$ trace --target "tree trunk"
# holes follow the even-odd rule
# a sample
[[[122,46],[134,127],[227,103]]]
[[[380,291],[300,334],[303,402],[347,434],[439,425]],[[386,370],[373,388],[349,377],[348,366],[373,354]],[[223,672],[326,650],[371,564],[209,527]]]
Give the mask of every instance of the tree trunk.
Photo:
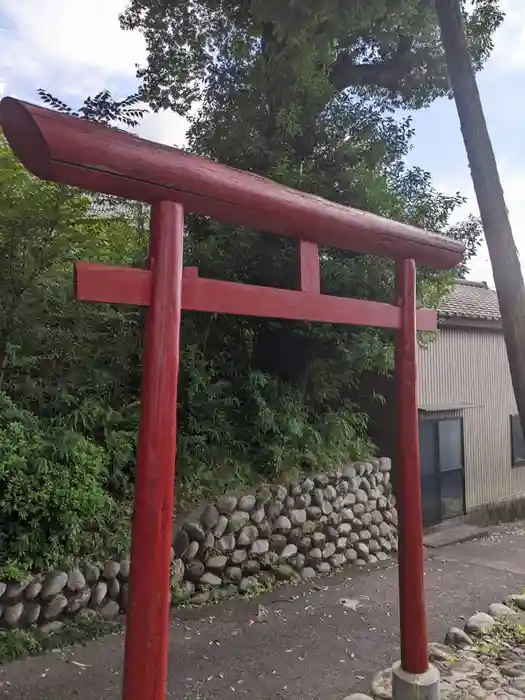
[[[460,9],[459,0],[435,0],[435,4],[450,78],[473,182],[490,257],[499,303],[508,358],[514,391],[522,426],[525,434],[525,290],[518,252],[514,240],[495,158],[470,57]]]

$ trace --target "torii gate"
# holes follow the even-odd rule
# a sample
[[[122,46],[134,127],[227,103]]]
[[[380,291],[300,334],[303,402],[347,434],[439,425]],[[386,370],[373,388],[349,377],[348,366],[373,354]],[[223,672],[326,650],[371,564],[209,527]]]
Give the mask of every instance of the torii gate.
[[[7,97],[0,102],[0,125],[13,151],[30,171],[42,179],[152,204],[148,270],[76,262],[76,299],[147,306],[132,538],[130,583],[127,616],[123,693],[123,700],[166,700],[171,529],[174,493],[179,333],[181,310],[201,311],[391,328],[397,331],[395,360],[397,448],[396,460],[399,521],[399,572],[401,669],[409,674],[424,674],[428,668],[428,657],[423,574],[423,560],[416,387],[416,331],[436,330],[436,312],[416,309],[415,264],[444,269],[456,266],[465,248],[452,239],[366,213],[279,185],[272,181],[112,129]],[[184,210],[298,239],[299,290],[286,290],[199,278],[197,268],[183,268]],[[388,304],[321,294],[318,244],[394,259],[397,263],[395,302]]]

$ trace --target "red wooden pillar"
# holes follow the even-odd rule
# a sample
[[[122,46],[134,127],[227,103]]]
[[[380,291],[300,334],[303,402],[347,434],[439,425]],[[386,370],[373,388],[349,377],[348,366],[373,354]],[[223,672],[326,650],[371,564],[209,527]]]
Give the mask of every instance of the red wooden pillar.
[[[416,286],[415,262],[409,258],[398,263],[396,271],[396,304],[401,307],[401,327],[397,332],[395,355],[396,404],[396,493],[397,497],[399,545],[398,558],[401,649],[401,666],[404,671],[414,674],[421,674],[428,669],[428,650],[425,606],[422,519],[419,455],[417,391]]]
[[[152,301],[147,311],[141,395],[141,416],[138,442],[132,538],[130,584],[127,612],[123,694],[123,700],[164,700],[166,693],[168,621],[169,609],[170,555],[174,486],[176,441],[177,385],[178,378],[183,246],[183,207],[171,202],[153,204],[150,231],[150,268],[152,272]]]
[[[314,242],[302,239],[299,239],[298,244],[299,287],[300,290],[306,292],[320,294],[321,283],[320,274],[320,265],[318,245]]]

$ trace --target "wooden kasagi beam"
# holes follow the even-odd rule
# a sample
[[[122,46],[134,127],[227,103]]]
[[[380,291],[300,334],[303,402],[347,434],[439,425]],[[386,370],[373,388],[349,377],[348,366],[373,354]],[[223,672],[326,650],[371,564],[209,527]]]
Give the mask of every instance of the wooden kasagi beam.
[[[460,260],[465,249],[460,243],[444,236],[348,207],[282,186],[262,177],[222,165],[202,157],[190,155],[179,150],[139,138],[134,135],[7,97],[0,102],[0,125],[13,151],[30,171],[41,178],[86,189],[150,203],[166,200],[181,203],[187,211],[280,235],[306,239],[322,245],[396,259],[412,258],[420,265],[435,268],[453,268]]]
[[[399,306],[365,300],[332,296],[322,294],[221,281],[199,277],[197,268],[185,268],[182,283],[182,309],[192,311],[335,323],[399,329],[401,321],[401,310]],[[75,262],[75,298],[79,300],[149,306],[152,298],[151,271],[146,269],[109,266],[85,262]],[[421,309],[416,312],[417,331],[437,331],[437,313],[431,310]]]

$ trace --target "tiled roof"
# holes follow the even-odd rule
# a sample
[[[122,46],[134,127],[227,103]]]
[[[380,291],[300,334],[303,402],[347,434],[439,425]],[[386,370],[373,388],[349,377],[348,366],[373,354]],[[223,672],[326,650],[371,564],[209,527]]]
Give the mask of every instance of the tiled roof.
[[[439,306],[438,310],[440,317],[471,319],[493,321],[497,321],[501,320],[497,295],[495,291],[489,288],[485,282],[474,282],[466,280],[456,280],[452,293],[443,299]]]

